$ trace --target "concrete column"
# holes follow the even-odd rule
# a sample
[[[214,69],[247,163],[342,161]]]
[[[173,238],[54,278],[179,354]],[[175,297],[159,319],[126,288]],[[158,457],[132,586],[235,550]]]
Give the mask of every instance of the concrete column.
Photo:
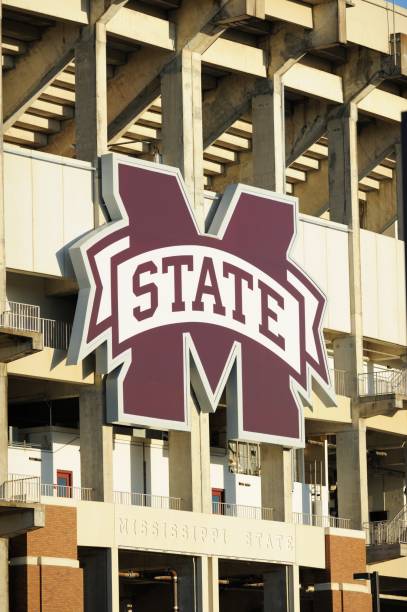
[[[179,168],[183,176],[199,227],[204,229],[204,205],[203,194],[204,186],[203,163],[202,110],[201,56],[185,48],[170,65],[166,67],[162,75],[161,83],[162,105],[162,147],[163,163]]]
[[[288,588],[289,610],[291,612],[300,612],[300,588],[299,569],[299,565],[295,565],[287,567],[288,579]]]
[[[281,75],[276,74],[270,81],[272,87],[269,93],[254,96],[252,100],[252,113],[253,135],[252,143],[253,151],[253,182],[255,186],[275,191],[279,193],[285,193],[285,143],[284,120],[284,88]]]
[[[7,381],[7,367],[5,363],[0,363],[0,484],[7,480],[8,474],[8,404]],[[0,537],[0,610],[7,612],[9,608],[8,591],[9,576],[8,559],[8,540]]]
[[[288,568],[285,566],[278,566],[269,573],[263,574],[264,588],[264,612],[292,612],[295,608],[290,607],[289,586]]]
[[[405,240],[406,220],[405,221],[404,198],[403,173],[403,167],[402,144],[396,144],[395,147],[396,169],[396,203],[397,225],[397,230],[396,237],[400,240]],[[404,139],[407,136],[403,136]]]
[[[209,423],[209,414],[201,412],[191,397],[189,405],[190,412],[191,432],[169,431],[169,488],[170,496],[181,497],[182,509],[200,512],[211,513],[210,456]]]
[[[107,86],[106,63],[106,27],[104,23],[98,22],[83,28],[81,38],[75,49],[75,118],[76,140],[76,158],[91,162],[95,169],[94,174],[94,205],[95,227],[103,223],[105,219],[101,207],[101,184],[99,156],[107,152]]]
[[[199,557],[196,561],[198,605],[197,608],[197,612],[219,612],[219,586],[218,581],[219,577],[218,570],[218,557]]]
[[[5,247],[5,237],[4,214],[4,199],[3,158],[3,123],[0,128],[1,132],[0,143],[0,217],[0,313],[4,313],[7,301],[6,296],[6,270]],[[0,112],[3,117],[3,102],[2,79],[0,79]],[[0,0],[0,24],[2,21],[2,0]],[[0,32],[0,51],[2,51],[1,47],[2,45],[2,35]]]
[[[261,475],[262,507],[272,507],[274,519],[287,522],[291,522],[292,518],[292,456],[291,451],[278,446],[266,444],[261,444]]]
[[[366,428],[363,420],[359,420],[358,424],[351,429],[337,434],[336,439],[337,482],[338,488],[338,512],[340,517],[352,519],[352,528],[359,529],[369,520],[368,501],[367,464],[366,433]]]
[[[363,343],[360,244],[359,204],[358,195],[357,129],[357,109],[355,105],[350,104],[328,122],[328,153],[329,175],[329,204],[331,220],[348,225],[349,229],[349,264],[351,337],[335,341],[334,349],[335,367],[345,370],[348,374],[349,390],[353,398],[357,399],[357,375],[363,372]]]
[[[81,466],[81,487],[91,487],[93,491],[93,500],[111,502],[113,498],[113,427],[105,424],[105,394],[102,380],[99,377],[95,385],[84,388],[80,393],[80,444]]]
[[[119,582],[119,554],[118,547],[116,546],[109,549],[108,560],[108,581],[110,578],[110,582],[108,584],[108,612],[120,612]]]

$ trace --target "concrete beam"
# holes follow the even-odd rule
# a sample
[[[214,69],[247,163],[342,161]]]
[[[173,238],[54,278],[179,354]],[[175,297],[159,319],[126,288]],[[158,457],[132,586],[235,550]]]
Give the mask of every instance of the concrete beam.
[[[264,0],[236,0],[229,2],[221,9],[220,13],[216,19],[216,22],[222,24],[231,24],[235,25],[243,23],[253,18],[264,20],[266,15],[265,10],[265,4]]]
[[[3,77],[4,98],[3,103],[4,129],[7,130],[30,106],[47,88],[59,72],[63,70],[73,58],[73,47],[79,35],[79,26],[71,24],[59,23],[45,31],[40,41],[32,45],[25,56],[21,57],[15,69],[6,73]]]
[[[2,327],[0,330],[0,363],[8,363],[42,350],[44,346],[42,334],[38,332],[18,331],[12,328]]]
[[[150,45],[153,41],[154,46],[171,51],[175,51],[175,25],[170,21],[126,8],[122,8],[110,20],[107,26],[107,33],[114,35],[122,39]]]
[[[32,505],[17,503],[13,501],[0,501],[0,538],[11,538],[45,526],[45,516],[44,507],[38,504]]]
[[[31,0],[2,0],[3,7],[46,17],[53,19],[84,24],[88,23],[88,17],[86,5],[82,0],[71,0],[68,2],[56,2],[53,0],[35,0],[35,3]]]

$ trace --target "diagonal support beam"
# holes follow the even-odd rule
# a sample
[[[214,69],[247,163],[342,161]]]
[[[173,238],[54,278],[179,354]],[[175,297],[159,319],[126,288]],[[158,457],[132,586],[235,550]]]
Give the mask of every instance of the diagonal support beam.
[[[80,30],[79,26],[74,24],[58,23],[57,25],[47,30],[40,41],[32,46],[26,54],[20,58],[15,69],[6,72],[3,76],[3,86],[4,90],[3,105],[4,127],[5,131],[18,119],[43,92],[57,75],[73,58],[73,48],[79,36]]]

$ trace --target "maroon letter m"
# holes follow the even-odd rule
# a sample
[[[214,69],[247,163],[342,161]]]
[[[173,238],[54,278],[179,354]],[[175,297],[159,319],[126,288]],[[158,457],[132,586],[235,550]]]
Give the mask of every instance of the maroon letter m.
[[[68,359],[74,364],[96,349],[98,371],[108,374],[106,385],[107,419],[112,422],[163,429],[188,429],[191,387],[201,410],[215,411],[226,388],[227,407],[228,437],[298,446],[304,442],[302,400],[310,397],[312,379],[329,395],[330,385],[321,326],[326,297],[290,257],[290,249],[296,234],[296,199],[241,185],[230,186],[217,206],[207,233],[199,233],[178,169],[113,155],[102,157],[103,195],[111,220],[78,241],[70,250],[80,289]]]

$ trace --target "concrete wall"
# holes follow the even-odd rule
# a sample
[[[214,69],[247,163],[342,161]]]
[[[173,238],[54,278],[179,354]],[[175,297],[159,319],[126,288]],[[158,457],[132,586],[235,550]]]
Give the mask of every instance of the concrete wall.
[[[407,344],[405,286],[404,261],[404,242],[389,237],[364,230],[361,230],[361,262],[363,313],[363,332],[365,336],[403,345]]]
[[[292,251],[292,256],[311,276],[328,298],[328,302],[325,314],[324,327],[345,332],[350,332],[349,291],[348,235],[346,226],[304,215],[300,215],[297,238]]]
[[[8,268],[60,277],[73,275],[72,267],[67,253],[67,247],[83,234],[93,228],[93,215],[91,165],[87,163],[11,147],[7,146],[4,158],[4,192],[5,212],[6,264]]]

